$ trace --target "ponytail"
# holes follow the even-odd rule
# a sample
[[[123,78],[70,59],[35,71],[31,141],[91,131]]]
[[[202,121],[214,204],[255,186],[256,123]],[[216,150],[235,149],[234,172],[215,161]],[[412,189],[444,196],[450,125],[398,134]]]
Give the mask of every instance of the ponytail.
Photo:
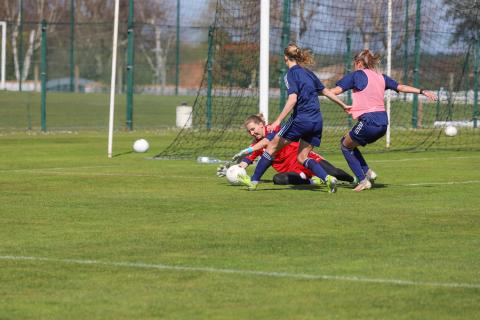
[[[381,60],[381,56],[378,54],[373,54],[369,49],[365,49],[360,52],[356,55],[355,54],[354,61],[356,62],[358,61],[362,63],[363,67],[367,69],[376,69]]]
[[[309,50],[305,49],[302,49],[295,44],[291,43],[284,50],[284,55],[291,61],[295,61],[301,65],[304,66],[311,66],[315,64],[314,59],[312,54]]]

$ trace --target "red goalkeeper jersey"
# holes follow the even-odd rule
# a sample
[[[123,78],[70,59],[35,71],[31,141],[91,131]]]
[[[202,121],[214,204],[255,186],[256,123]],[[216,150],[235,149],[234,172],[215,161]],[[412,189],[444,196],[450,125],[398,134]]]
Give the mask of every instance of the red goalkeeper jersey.
[[[272,163],[272,167],[279,173],[288,172],[304,173],[309,179],[314,174],[297,161],[297,157],[299,142],[293,142],[278,151]],[[265,149],[261,149],[254,152],[246,157],[249,160],[253,162],[257,157],[261,156]],[[309,153],[308,157],[318,162],[322,161],[324,158],[318,154],[313,151]],[[256,140],[249,146],[253,146],[261,140]],[[279,132],[280,127],[275,129],[275,133]],[[265,131],[265,136],[267,136],[267,132]]]

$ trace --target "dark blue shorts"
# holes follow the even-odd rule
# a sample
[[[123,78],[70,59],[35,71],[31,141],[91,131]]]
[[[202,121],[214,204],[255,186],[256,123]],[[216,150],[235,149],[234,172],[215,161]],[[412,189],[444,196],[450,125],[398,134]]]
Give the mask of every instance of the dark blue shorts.
[[[357,142],[362,146],[372,143],[384,136],[387,130],[388,122],[387,116],[385,112],[374,112],[362,115],[357,123],[351,130],[349,134],[352,139]]]
[[[323,121],[314,122],[308,121],[301,121],[291,118],[290,118],[285,125],[284,124],[278,134],[278,135],[289,141],[298,141],[301,139],[310,144],[316,147],[320,146],[321,138],[322,137]]]

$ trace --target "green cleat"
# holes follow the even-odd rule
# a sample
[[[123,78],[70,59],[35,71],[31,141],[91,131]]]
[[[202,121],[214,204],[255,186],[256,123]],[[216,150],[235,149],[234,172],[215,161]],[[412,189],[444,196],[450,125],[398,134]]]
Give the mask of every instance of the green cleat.
[[[325,182],[329,193],[335,193],[337,190],[336,183],[337,185],[337,179],[334,177],[330,175],[328,175],[326,176],[326,180]]]
[[[315,176],[312,176],[310,180],[311,184],[315,186],[319,186],[323,184],[324,184],[323,179],[322,181],[319,177]]]
[[[239,174],[237,177],[238,182],[243,185],[246,186],[249,191],[254,191],[257,189],[258,183],[253,183],[248,175]]]

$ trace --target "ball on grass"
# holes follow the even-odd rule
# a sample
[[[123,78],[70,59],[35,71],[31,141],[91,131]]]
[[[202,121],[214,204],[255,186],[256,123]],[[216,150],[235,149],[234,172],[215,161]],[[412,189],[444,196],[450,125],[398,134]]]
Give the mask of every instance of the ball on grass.
[[[133,149],[135,152],[142,153],[146,152],[149,148],[149,142],[144,139],[139,139],[135,141],[133,145]]]
[[[453,126],[450,125],[445,128],[445,134],[450,137],[456,136],[458,132],[457,128],[454,126]]]
[[[233,165],[228,168],[226,173],[226,177],[229,182],[234,185],[238,185],[239,183],[238,178],[237,178],[239,174],[244,175],[246,175],[246,170],[238,165]]]

